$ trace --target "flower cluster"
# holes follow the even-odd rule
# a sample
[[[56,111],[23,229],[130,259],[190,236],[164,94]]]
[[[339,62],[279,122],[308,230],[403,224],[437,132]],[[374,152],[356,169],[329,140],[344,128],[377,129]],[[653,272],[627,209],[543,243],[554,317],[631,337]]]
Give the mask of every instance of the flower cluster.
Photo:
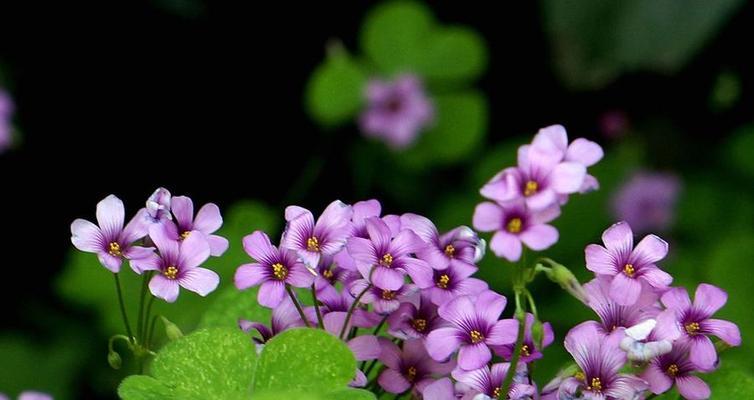
[[[40,392],[34,391],[25,391],[20,393],[17,400],[53,400],[53,397],[48,394]],[[0,393],[0,400],[10,400],[10,397]]]
[[[741,335],[735,323],[711,317],[726,303],[727,293],[713,285],[701,284],[697,287],[693,303],[684,287],[670,287],[673,278],[656,264],[668,254],[668,244],[655,235],[647,235],[634,246],[634,235],[628,223],[620,222],[607,229],[602,236],[604,246],[593,244],[585,248],[586,267],[597,275],[595,279],[585,285],[589,305],[599,317],[599,321],[587,321],[573,328],[566,336],[565,345],[578,366],[578,370],[561,376],[545,388],[545,399],[603,398],[610,399],[643,399],[648,391],[655,394],[663,393],[675,385],[684,398],[693,400],[710,398],[710,389],[696,374],[714,371],[718,365],[718,354],[712,337],[719,339],[718,345],[737,346],[741,345]],[[632,365],[632,374],[625,373],[627,365]]]
[[[244,248],[254,262],[239,267],[234,277],[239,290],[258,285],[258,303],[273,309],[271,326],[244,320],[238,321],[242,330],[253,333],[253,340],[259,346],[285,329],[304,326],[322,328],[345,341],[360,364],[352,385],[396,394],[409,393],[426,398],[441,398],[426,394],[427,390],[454,398],[457,390],[470,398],[476,395],[497,396],[508,364],[503,362],[492,364],[493,356],[503,361],[512,359],[519,325],[516,319],[500,319],[507,302],[505,297],[490,290],[485,282],[471,276],[477,271],[476,263],[484,254],[485,244],[470,227],[461,226],[441,234],[429,219],[415,214],[383,215],[378,200],[368,200],[349,205],[336,201],[330,204],[316,220],[310,211],[293,205],[284,211],[287,224],[278,247],[272,244],[266,233],[256,231],[244,238]],[[534,318],[530,314],[526,321],[524,348],[520,350],[522,361],[529,362],[542,357],[541,349],[554,341],[550,324],[544,324],[544,340],[534,340],[532,333]],[[533,397],[535,390],[526,377],[524,363],[510,392]],[[314,303],[310,307],[303,304],[301,288],[313,291]]]
[[[582,138],[577,139],[569,144],[566,130],[560,124],[541,129],[530,144],[521,146],[518,150],[518,166],[503,169],[481,188],[480,193],[490,201],[479,204],[474,212],[473,227],[482,232],[495,232],[490,242],[490,248],[493,253],[510,261],[516,261],[520,259],[524,245],[533,250],[542,251],[558,241],[558,231],[548,223],[559,216],[561,206],[566,203],[570,194],[587,192],[598,188],[598,180],[587,172],[587,167],[594,165],[603,157],[603,151],[598,144]]]

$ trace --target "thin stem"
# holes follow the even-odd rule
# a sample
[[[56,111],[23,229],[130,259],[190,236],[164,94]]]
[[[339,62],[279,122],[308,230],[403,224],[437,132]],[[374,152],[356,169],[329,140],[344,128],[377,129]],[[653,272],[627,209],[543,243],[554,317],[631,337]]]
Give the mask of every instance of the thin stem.
[[[287,285],[286,283],[285,288],[294,305],[303,321],[306,326],[307,327],[311,327],[311,326],[302,308],[294,294],[291,288],[288,284]]]
[[[129,323],[127,315],[123,298],[119,276],[118,272],[113,274],[114,277],[120,309],[121,313],[127,333],[131,341],[135,341],[135,338],[131,329],[130,323]]]
[[[533,297],[528,289],[525,292],[526,297],[531,311],[537,320],[539,320],[537,310]]]
[[[311,289],[312,297],[317,318],[319,328],[324,330],[323,319],[322,314],[320,309],[319,302],[317,298],[315,284],[312,284]]]
[[[525,327],[525,305],[520,301],[521,293],[517,290],[515,294],[516,306],[516,317],[519,322],[519,327],[516,342],[513,351],[512,358],[501,387],[501,393],[506,396],[509,392],[510,387],[517,368],[518,361],[520,357],[521,350],[523,343]]]
[[[155,328],[158,317],[156,314],[154,317],[153,315],[148,331],[146,346],[147,350],[151,347],[151,343],[152,341]]]
[[[143,319],[144,330],[143,334],[146,336],[148,334],[147,329],[147,325],[148,325],[151,314],[152,306],[156,297],[152,296],[151,296],[146,308],[146,312],[144,314],[144,321]],[[143,338],[145,342],[146,344],[146,337]]]
[[[343,339],[345,333],[350,322],[350,320],[355,309],[359,303],[364,294],[373,286],[370,282],[357,296],[354,301],[351,305],[347,313],[344,323],[340,332],[338,336],[339,338]]]
[[[141,342],[145,342],[146,338],[144,337],[145,335],[144,327],[145,323],[144,318],[144,309],[145,295],[147,290],[148,282],[147,273],[142,274],[142,284],[139,303],[137,327],[137,333],[138,337]]]

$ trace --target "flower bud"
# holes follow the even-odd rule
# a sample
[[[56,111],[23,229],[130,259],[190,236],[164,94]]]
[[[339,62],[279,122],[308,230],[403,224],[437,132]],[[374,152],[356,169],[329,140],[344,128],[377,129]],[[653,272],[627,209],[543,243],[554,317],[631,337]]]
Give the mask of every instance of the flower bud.
[[[110,367],[116,370],[120,369],[122,365],[122,360],[119,354],[112,350],[108,352],[107,359],[108,363]]]
[[[570,294],[583,303],[587,305],[587,294],[573,273],[565,266],[552,262],[551,264],[551,268],[544,270],[549,279],[559,285]]]
[[[183,337],[183,334],[179,327],[164,317],[161,318],[165,327],[165,333],[168,339],[172,341]]]

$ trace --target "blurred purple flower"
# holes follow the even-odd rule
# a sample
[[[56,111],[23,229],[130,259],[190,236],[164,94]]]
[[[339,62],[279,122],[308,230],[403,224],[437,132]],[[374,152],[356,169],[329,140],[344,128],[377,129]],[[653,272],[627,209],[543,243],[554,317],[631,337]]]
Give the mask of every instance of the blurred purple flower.
[[[270,327],[258,322],[250,321],[243,319],[239,319],[238,323],[241,330],[247,333],[254,329],[259,335],[259,337],[252,337],[253,341],[258,344],[263,344],[276,335],[288,329],[296,327],[302,327],[306,325],[298,313],[292,301],[288,298],[284,298],[279,305],[272,310],[271,321]]]
[[[0,88],[0,154],[10,146],[12,138],[12,128],[11,121],[14,111],[14,104],[8,92]]]
[[[558,241],[558,232],[553,226],[545,224],[556,218],[560,211],[558,207],[554,206],[538,212],[533,212],[520,200],[509,202],[505,204],[486,202],[478,204],[473,215],[473,225],[475,229],[484,232],[495,232],[490,242],[490,249],[499,257],[503,257],[512,262],[518,261],[522,253],[522,242],[528,247],[537,251],[546,249]]]
[[[160,187],[154,191],[152,195],[147,199],[146,204],[147,216],[150,222],[157,223],[167,220],[172,220],[171,207],[171,194],[167,189]]]
[[[689,400],[701,400],[708,399],[711,394],[709,386],[702,380],[698,377],[691,374],[697,371],[696,366],[688,358],[689,350],[689,346],[688,342],[677,342],[673,347],[670,353],[658,357],[651,361],[641,376],[647,382],[652,393],[658,394],[663,393],[670,389],[675,383],[681,396]]]
[[[194,206],[192,201],[189,197],[183,196],[175,196],[170,201],[171,208],[175,218],[175,223],[166,223],[169,235],[175,240],[183,240],[193,231],[198,231],[202,233],[208,242],[211,251],[210,254],[216,257],[221,255],[227,250],[229,243],[226,238],[212,234],[222,226],[223,220],[218,206],[213,203],[208,203],[201,207],[194,218]]]
[[[532,361],[537,360],[543,357],[541,350],[550,345],[554,340],[554,333],[550,323],[543,323],[543,335],[541,348],[535,343],[532,334],[532,329],[534,322],[534,314],[527,313],[526,318],[524,340],[521,349],[520,358],[520,362],[528,363]],[[491,346],[494,352],[507,361],[510,361],[513,355],[514,343],[500,346]]]
[[[434,381],[433,374],[448,375],[454,367],[454,362],[441,363],[432,359],[427,353],[423,340],[414,338],[403,343],[402,349],[388,340],[380,340],[382,350],[379,358],[386,368],[379,376],[378,383],[387,392],[396,394],[405,392],[413,388],[419,392],[423,391],[428,385]]]
[[[629,119],[627,113],[621,110],[611,110],[603,113],[600,117],[598,122],[601,133],[606,137],[616,139],[624,135],[629,127]]]
[[[365,94],[367,105],[360,118],[361,129],[365,135],[382,139],[393,149],[403,149],[409,147],[432,121],[434,117],[434,107],[427,97],[420,79],[414,75],[401,75],[390,81],[372,79],[367,83]]]
[[[679,178],[675,175],[667,173],[658,173],[640,172],[633,175],[615,194],[612,199],[612,211],[617,220],[624,220],[639,233],[646,233],[654,231],[665,231],[670,228],[674,220],[676,205],[681,186]]]
[[[319,263],[320,256],[332,256],[339,252],[344,246],[347,238],[352,234],[351,220],[353,213],[352,207],[338,200],[337,200],[330,203],[316,222],[313,215],[309,210],[296,206],[288,206],[285,211],[286,226],[281,243],[281,248],[286,248],[295,251],[307,268],[314,271]]]
[[[421,294],[406,302],[401,303],[398,309],[391,314],[387,320],[390,329],[388,333],[403,340],[423,338],[430,332],[439,327],[444,325],[444,321],[437,315],[437,306],[433,304],[427,294]]]
[[[426,345],[429,353],[435,360],[444,361],[459,348],[458,361],[458,366],[466,371],[480,368],[489,362],[493,356],[488,346],[511,344],[516,341],[518,322],[514,319],[498,320],[506,304],[506,298],[492,291],[487,291],[480,294],[475,300],[469,296],[462,296],[450,301],[439,308],[438,314],[451,325],[437,329],[431,332],[426,339]]]
[[[150,238],[159,251],[159,255],[153,252],[149,257],[132,261],[142,271],[154,270],[160,272],[153,276],[149,283],[149,288],[152,294],[171,303],[175,301],[179,294],[179,286],[201,295],[205,296],[215,290],[219,283],[219,276],[213,271],[198,266],[206,261],[210,254],[208,242],[202,233],[194,230],[185,240],[179,242],[172,239],[165,225],[156,224],[151,226],[149,232]]]
[[[717,365],[717,353],[714,345],[708,336],[713,334],[730,346],[739,346],[741,342],[741,334],[737,325],[729,321],[709,318],[727,302],[727,293],[712,285],[703,283],[697,287],[693,304],[685,288],[679,287],[672,288],[663,294],[661,298],[662,303],[675,314],[675,318],[667,321],[658,321],[658,328],[670,332],[678,329],[681,333],[681,338],[690,342],[690,361],[701,370],[711,370]]]
[[[50,394],[34,391],[25,391],[21,393],[20,392],[18,399],[19,400],[53,400],[53,396],[49,395]]]
[[[258,294],[258,303],[266,307],[274,308],[279,306],[286,294],[286,285],[302,288],[310,287],[315,277],[298,260],[295,252],[285,248],[277,249],[272,245],[267,235],[261,231],[256,231],[243,238],[243,246],[246,253],[257,262],[240,265],[235,273],[234,281],[237,288],[241,290],[254,286],[261,285]]]
[[[611,277],[610,295],[614,301],[620,305],[633,305],[639,297],[645,284],[659,290],[665,290],[672,282],[673,277],[658,267],[655,263],[663,259],[668,254],[668,244],[662,239],[655,235],[646,235],[634,248],[633,233],[628,223],[622,221],[613,225],[603,232],[602,239],[605,246],[590,244],[585,249],[586,268],[597,274],[606,277]]]
[[[118,273],[124,257],[132,261],[141,258],[148,257],[153,253],[153,249],[134,245],[132,244],[146,235],[148,228],[145,218],[146,210],[142,209],[137,214],[124,228],[125,211],[123,202],[114,195],[109,195],[97,204],[96,216],[99,226],[83,219],[76,219],[71,225],[71,240],[74,246],[81,251],[95,253],[103,266],[114,273]],[[131,268],[138,273],[142,271],[131,262]]]

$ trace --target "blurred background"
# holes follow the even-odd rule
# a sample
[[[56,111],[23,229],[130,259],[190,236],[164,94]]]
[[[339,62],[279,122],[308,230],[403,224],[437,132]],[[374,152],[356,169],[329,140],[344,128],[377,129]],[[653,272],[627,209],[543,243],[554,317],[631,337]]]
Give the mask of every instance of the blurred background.
[[[430,36],[454,38],[454,27],[462,27],[476,50],[441,46],[447,53],[426,53],[428,59],[382,60],[369,37],[402,40],[384,29],[385,10],[380,2],[276,4],[229,4],[187,0],[30,3],[6,0],[0,4],[0,156],[3,263],[0,296],[0,392],[14,395],[26,388],[48,391],[60,399],[115,398],[114,389],[131,366],[113,372],[106,363],[107,337],[121,331],[111,279],[92,255],[72,252],[69,223],[78,217],[93,219],[96,203],[111,192],[123,199],[131,215],[159,185],[193,198],[195,203],[217,202],[226,217],[222,233],[232,240],[228,255],[212,261],[227,285],[235,267],[244,261],[239,238],[257,228],[279,233],[284,205],[295,203],[317,211],[336,198],[349,202],[378,197],[387,213],[417,212],[431,217],[443,231],[470,222],[480,186],[502,168],[514,164],[516,147],[529,141],[540,127],[562,123],[573,137],[586,137],[603,145],[607,157],[591,170],[601,183],[600,191],[572,198],[557,221],[561,241],[543,253],[570,267],[583,280],[588,279],[582,249],[614,221],[627,218],[638,231],[656,233],[671,242],[671,254],[662,266],[693,291],[699,281],[724,287],[731,297],[720,315],[741,324],[745,345],[724,356],[754,373],[751,261],[754,257],[754,66],[749,38],[754,37],[754,4],[740,0],[694,1],[536,1],[493,6],[484,2],[431,2],[415,18],[431,18]],[[428,95],[439,100],[439,123],[409,149],[397,151],[361,134],[357,121],[363,98],[344,84],[389,75],[412,67],[425,76]],[[572,325],[595,316],[544,279],[534,284],[542,319],[553,322],[558,343]],[[222,292],[203,300],[185,292],[177,304],[160,309],[187,332],[201,323],[201,314]],[[507,295],[510,265],[488,253],[477,274]],[[543,385],[567,358],[563,350],[552,345],[535,373]],[[125,288],[136,293],[139,283],[132,276]],[[422,25],[410,18],[396,29]]]

